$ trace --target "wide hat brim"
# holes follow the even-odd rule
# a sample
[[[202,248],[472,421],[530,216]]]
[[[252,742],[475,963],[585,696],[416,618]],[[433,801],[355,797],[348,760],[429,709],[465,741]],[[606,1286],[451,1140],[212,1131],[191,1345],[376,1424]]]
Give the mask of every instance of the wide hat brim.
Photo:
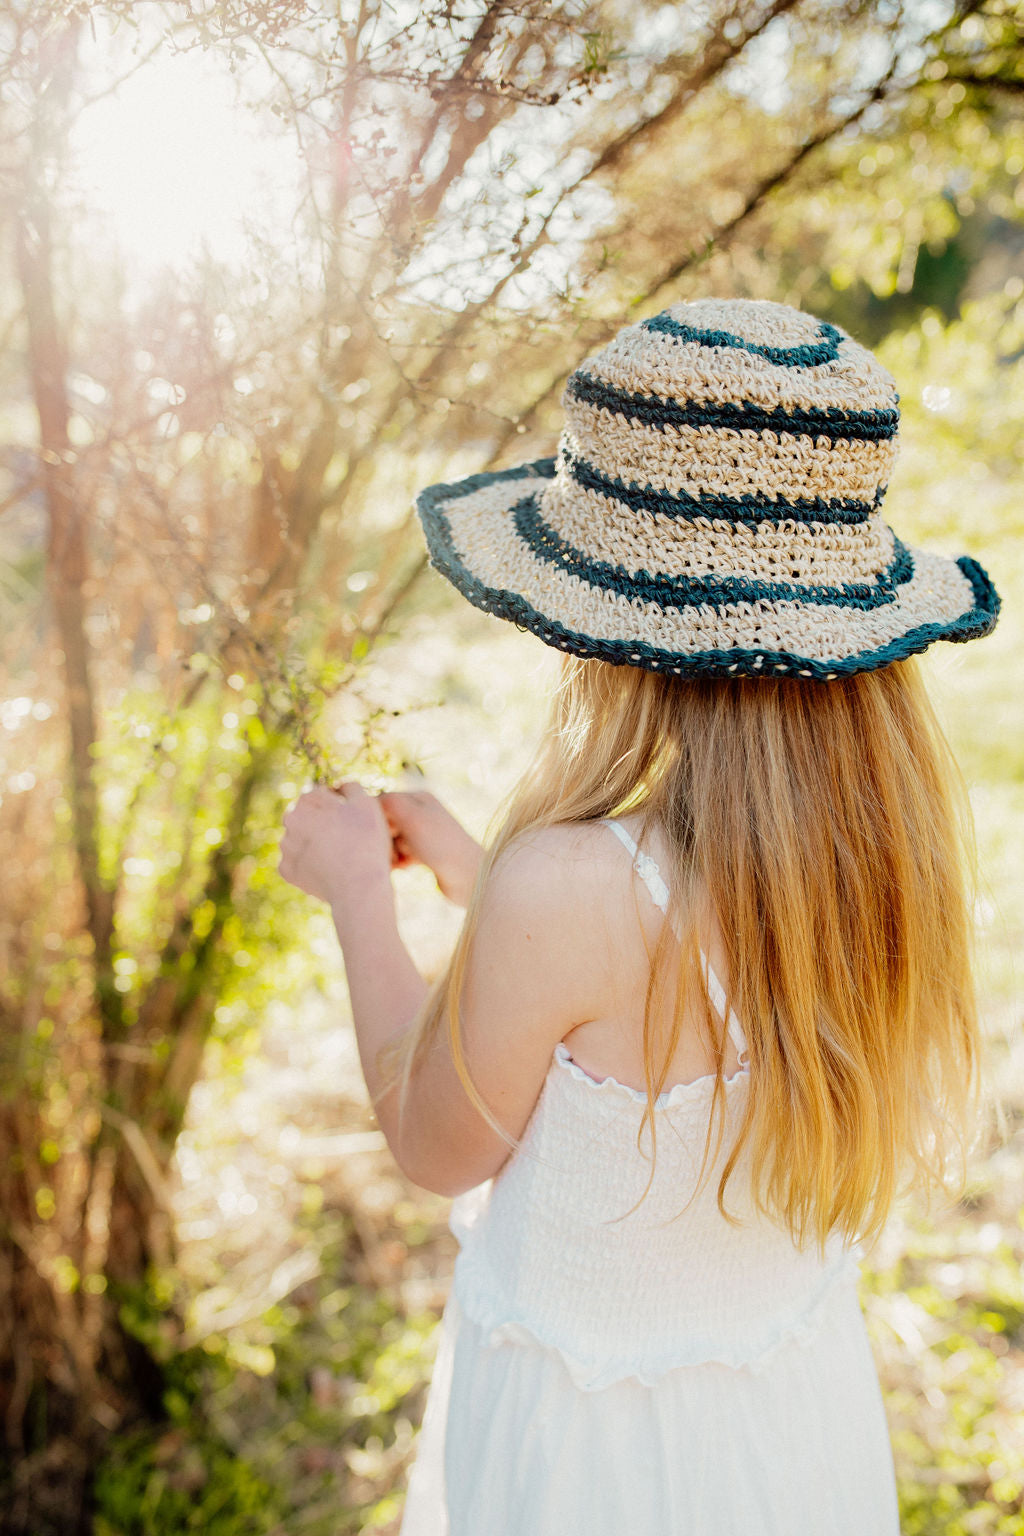
[[[893,540],[901,556],[898,577],[887,592],[869,602],[842,589],[761,581],[754,592],[728,579],[685,580],[598,560],[567,544],[544,520],[541,498],[556,475],[557,459],[545,458],[510,468],[428,486],[415,499],[433,565],[476,607],[534,633],[550,645],[571,654],[683,676],[787,675],[826,680],[880,667],[922,651],[938,640],[961,642],[987,635],[995,626],[1001,601],[985,569],[970,555],[952,558]]]

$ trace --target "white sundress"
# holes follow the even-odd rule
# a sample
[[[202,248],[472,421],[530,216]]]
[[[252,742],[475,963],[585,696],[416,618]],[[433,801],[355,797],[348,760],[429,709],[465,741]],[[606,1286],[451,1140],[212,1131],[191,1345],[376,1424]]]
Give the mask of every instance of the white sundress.
[[[857,1294],[860,1250],[832,1238],[824,1251],[797,1249],[784,1229],[756,1213],[748,1197],[749,1163],[742,1157],[727,1187],[726,1206],[743,1224],[729,1224],[718,1210],[716,1170],[691,1200],[704,1148],[714,1079],[675,1085],[657,1100],[655,1180],[641,1204],[651,1165],[636,1143],[647,1096],[609,1077],[599,1081],[585,1073],[559,1044],[520,1146],[496,1177],[452,1202],[451,1227],[460,1245],[399,1536],[899,1536],[894,1468],[880,1388]],[[732,1012],[728,1028],[740,1054],[740,1070],[725,1080],[726,1126],[717,1171],[742,1113],[749,1082],[744,1034]],[[658,906],[666,911],[668,892],[656,867],[618,822],[608,819]],[[704,955],[710,996],[724,1016],[725,993]]]

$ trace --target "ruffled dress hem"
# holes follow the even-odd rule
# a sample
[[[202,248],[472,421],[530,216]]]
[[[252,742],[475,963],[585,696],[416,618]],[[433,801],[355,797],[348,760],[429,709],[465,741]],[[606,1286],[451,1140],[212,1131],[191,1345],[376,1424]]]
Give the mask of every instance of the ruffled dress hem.
[[[534,1325],[506,1315],[489,1286],[488,1276],[477,1276],[463,1264],[461,1254],[453,1286],[462,1313],[483,1331],[483,1342],[493,1349],[507,1343],[532,1346],[560,1358],[577,1389],[596,1392],[623,1381],[633,1380],[650,1387],[674,1370],[689,1366],[716,1365],[757,1374],[767,1372],[778,1355],[792,1345],[809,1345],[817,1339],[837,1292],[845,1285],[856,1286],[860,1273],[859,1253],[849,1249],[828,1273],[818,1294],[796,1317],[777,1324],[769,1337],[752,1348],[741,1344],[702,1347],[695,1341],[647,1363],[613,1358],[583,1360]]]

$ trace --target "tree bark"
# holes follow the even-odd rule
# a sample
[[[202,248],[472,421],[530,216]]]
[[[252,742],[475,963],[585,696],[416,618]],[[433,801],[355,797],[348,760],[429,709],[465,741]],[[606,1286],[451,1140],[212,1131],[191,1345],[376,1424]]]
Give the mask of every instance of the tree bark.
[[[103,880],[99,866],[97,832],[98,806],[90,750],[97,738],[95,688],[85,621],[90,578],[86,506],[76,486],[75,459],[68,432],[70,409],[66,387],[67,351],[57,316],[54,292],[54,255],[47,181],[51,163],[60,157],[61,109],[73,68],[78,29],[72,28],[60,39],[39,94],[39,109],[33,128],[33,153],[28,163],[22,212],[17,231],[17,264],[25,314],[32,393],[39,423],[39,457],[49,524],[46,575],[54,621],[62,650],[70,737],[69,776],[76,855],[85,897],[87,924],[93,943],[98,1003],[106,1032],[116,1036],[123,1032],[123,1006],[113,983],[112,944],[116,890]]]

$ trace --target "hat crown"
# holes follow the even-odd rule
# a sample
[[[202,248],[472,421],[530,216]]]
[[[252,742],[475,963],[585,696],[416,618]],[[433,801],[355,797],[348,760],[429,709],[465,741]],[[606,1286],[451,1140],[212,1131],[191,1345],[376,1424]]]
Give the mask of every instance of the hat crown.
[[[894,379],[872,354],[838,327],[792,307],[768,301],[707,299],[675,304],[655,316],[625,328],[571,373],[564,394],[565,426],[560,445],[560,476],[580,464],[603,477],[660,493],[730,496],[749,510],[786,501],[854,500],[874,509],[881,502],[895,460],[899,413]]]

